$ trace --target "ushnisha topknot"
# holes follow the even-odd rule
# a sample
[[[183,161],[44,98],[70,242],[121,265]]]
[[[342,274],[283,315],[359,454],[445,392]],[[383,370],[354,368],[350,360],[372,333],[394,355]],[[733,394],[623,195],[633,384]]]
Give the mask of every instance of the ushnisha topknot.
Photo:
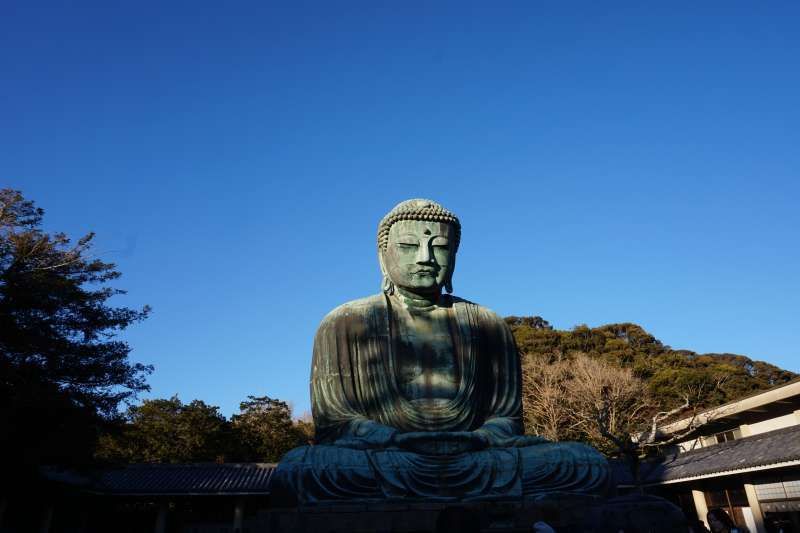
[[[442,222],[451,224],[454,228],[453,241],[453,252],[457,251],[460,240],[461,227],[459,219],[452,213],[436,202],[425,199],[410,199],[397,204],[381,221],[378,228],[377,242],[380,250],[385,250],[387,246],[389,230],[394,223],[401,220],[414,220]]]

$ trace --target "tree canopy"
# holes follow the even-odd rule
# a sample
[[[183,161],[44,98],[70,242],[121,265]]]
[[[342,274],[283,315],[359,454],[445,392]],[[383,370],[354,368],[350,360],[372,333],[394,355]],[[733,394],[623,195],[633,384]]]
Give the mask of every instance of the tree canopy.
[[[109,306],[109,299],[125,292],[107,285],[121,276],[114,265],[91,256],[93,232],[74,242],[63,233],[47,233],[41,228],[44,211],[17,191],[3,188],[0,192],[0,428],[0,444],[14,455],[16,466],[29,470],[44,462],[75,464],[90,459],[99,424],[116,415],[118,406],[148,388],[145,379],[152,367],[129,361],[130,346],[115,337],[121,330],[147,317],[149,310]]]
[[[169,399],[144,400],[141,405],[129,407],[126,414],[126,422],[115,431],[102,435],[96,452],[99,458],[107,460],[136,463],[147,462],[184,462],[213,461],[224,458],[228,441],[228,431],[227,422],[216,406],[211,406],[200,400],[194,400],[184,405],[176,395]]]
[[[240,459],[248,461],[262,461],[277,462],[283,454],[292,448],[304,443],[308,438],[305,427],[293,424],[290,407],[285,402],[265,396],[260,397],[248,396],[247,400],[240,404],[240,413],[233,416],[231,421],[240,445]]]
[[[700,354],[687,350],[673,350],[635,323],[610,324],[594,328],[582,324],[568,331],[555,329],[542,317],[509,317],[505,319],[510,326],[519,348],[524,363],[532,358],[541,358],[547,362],[574,358],[576,354],[583,354],[632,371],[633,375],[645,381],[657,408],[668,411],[683,401],[687,391],[696,391],[698,395],[694,405],[701,408],[715,406],[787,382],[798,375],[762,361],[756,361],[742,355],[728,354]]]
[[[787,382],[797,375],[764,362],[733,354],[699,354],[686,350],[672,350],[635,323],[611,324],[595,328],[580,325],[569,331],[557,331],[542,317],[507,317],[521,354],[523,375],[522,392],[526,431],[553,440],[579,440],[589,443],[609,456],[624,457],[638,486],[640,462],[643,458],[659,454],[662,447],[683,438],[697,427],[692,423],[683,433],[663,439],[659,431],[660,424]]]
[[[145,400],[141,405],[128,407],[122,424],[112,428],[100,438],[96,456],[102,461],[124,463],[175,463],[198,462],[277,462],[283,454],[292,448],[308,441],[311,430],[307,422],[292,420],[290,407],[285,402],[265,396],[250,396],[240,404],[240,411],[228,420],[219,411],[218,407],[209,405],[199,399],[184,404],[176,395],[169,399]]]

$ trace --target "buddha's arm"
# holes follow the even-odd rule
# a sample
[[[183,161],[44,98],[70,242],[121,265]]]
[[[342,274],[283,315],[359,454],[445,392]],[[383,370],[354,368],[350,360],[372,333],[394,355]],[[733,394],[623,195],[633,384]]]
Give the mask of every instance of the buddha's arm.
[[[366,357],[365,353],[352,353],[357,344],[357,334],[351,330],[361,331],[367,325],[356,315],[336,310],[325,318],[319,327],[314,341],[311,383],[311,397],[317,442],[355,447],[382,447],[390,442],[396,430],[369,418],[365,405],[370,392],[359,388],[365,378],[366,369],[361,367],[360,357]]]
[[[392,443],[397,433],[395,429],[372,420],[360,417],[351,420],[339,437],[335,442],[336,445],[359,448],[385,447]]]
[[[514,338],[507,324],[499,317],[487,309],[482,309],[481,321],[484,325],[483,352],[492,357],[492,380],[494,389],[486,420],[476,431],[487,439],[490,446],[503,447],[528,439],[523,437],[521,394],[521,370],[519,357]]]
[[[475,431],[485,436],[491,445],[498,445],[515,436],[518,435],[513,419],[506,417],[496,417],[487,421],[479,428]]]

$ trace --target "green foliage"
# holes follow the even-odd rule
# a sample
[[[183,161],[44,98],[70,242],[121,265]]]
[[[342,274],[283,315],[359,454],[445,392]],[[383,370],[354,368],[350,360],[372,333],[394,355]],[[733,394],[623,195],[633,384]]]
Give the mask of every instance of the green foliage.
[[[240,404],[240,412],[227,420],[216,408],[196,399],[184,405],[176,395],[169,399],[145,400],[141,405],[129,407],[124,420],[119,426],[101,436],[96,457],[104,461],[123,463],[169,463],[241,461],[252,462],[277,462],[286,451],[308,441],[309,422],[293,422],[289,405],[278,399],[251,396]]]
[[[552,330],[553,328],[549,323],[540,316],[526,317],[509,316],[505,318],[507,323],[512,326],[524,326],[533,329],[539,329]]]
[[[127,423],[115,434],[108,434],[101,437],[97,452],[98,458],[122,462],[164,462],[168,463],[216,461],[224,458],[229,439],[229,429],[226,421],[216,406],[211,406],[200,400],[195,400],[184,405],[176,395],[169,399],[145,400],[141,405],[129,407],[126,414]]]
[[[578,352],[632,370],[634,375],[645,380],[656,403],[653,408],[668,410],[684,402],[687,394],[692,396],[692,407],[703,408],[715,406],[789,381],[798,375],[762,361],[755,361],[745,356],[729,354],[699,354],[686,350],[675,350],[665,345],[638,325],[631,323],[611,324],[595,328],[580,324],[570,331],[555,330],[541,317],[509,317],[505,320],[510,325],[523,359],[535,358],[554,361],[574,358]]]
[[[106,305],[110,297],[125,293],[106,284],[121,276],[113,264],[91,257],[92,232],[73,243],[64,233],[47,234],[41,228],[44,211],[15,191],[3,188],[0,192],[0,428],[0,444],[23,475],[29,475],[42,463],[80,464],[90,459],[98,429],[105,421],[114,416],[120,403],[132,399],[137,393],[148,389],[145,378],[153,368],[128,361],[129,345],[114,338],[118,332],[147,316],[148,308],[137,310]]]
[[[297,446],[305,443],[306,437],[305,431],[307,427],[297,425],[292,422],[290,409],[287,403],[267,396],[256,397],[249,395],[247,401],[240,403],[240,413],[232,416],[231,422],[240,446],[240,461],[277,462],[284,453]]]

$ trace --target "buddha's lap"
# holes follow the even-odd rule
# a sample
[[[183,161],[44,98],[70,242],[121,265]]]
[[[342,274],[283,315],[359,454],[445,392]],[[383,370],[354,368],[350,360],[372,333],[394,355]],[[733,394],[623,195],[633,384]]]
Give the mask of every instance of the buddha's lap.
[[[561,443],[544,443],[518,448],[495,448],[446,456],[427,455],[419,454],[394,447],[369,451],[330,445],[302,446],[289,451],[281,460],[280,465],[281,469],[301,469],[324,470],[330,473],[337,471],[358,471],[359,475],[372,477],[376,468],[404,469],[418,467],[452,467],[456,465],[492,465],[521,463],[523,479],[529,473],[535,475],[548,471],[559,470],[568,471],[587,467],[596,470],[608,470],[605,458],[593,448],[583,444],[574,442]]]
[[[277,494],[292,494],[301,502],[371,499],[421,498],[470,499],[519,497],[528,494],[569,491],[587,494],[603,494],[607,488],[608,464],[597,451],[580,443],[541,443],[527,447],[509,448],[491,448],[475,452],[450,455],[425,455],[394,448],[367,451],[329,445],[307,446],[292,450],[284,456],[273,476],[273,488]]]

